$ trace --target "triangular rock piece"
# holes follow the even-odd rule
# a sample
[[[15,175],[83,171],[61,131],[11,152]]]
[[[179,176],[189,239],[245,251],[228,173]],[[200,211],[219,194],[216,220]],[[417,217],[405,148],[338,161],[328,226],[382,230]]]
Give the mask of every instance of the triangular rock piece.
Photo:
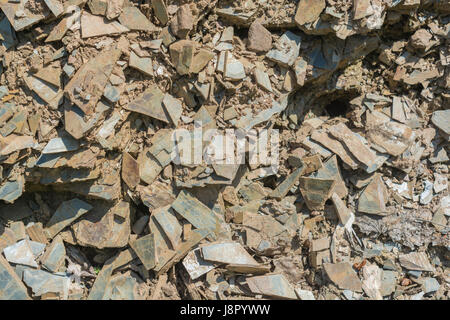
[[[383,215],[386,213],[386,202],[388,195],[386,187],[380,175],[376,174],[372,180],[366,187],[360,196],[358,202],[358,211],[360,212],[372,214]]]
[[[300,190],[304,199],[305,199],[306,204],[310,210],[322,210],[326,201],[330,197],[336,182],[330,179],[323,179],[307,177],[301,177],[300,180]]]

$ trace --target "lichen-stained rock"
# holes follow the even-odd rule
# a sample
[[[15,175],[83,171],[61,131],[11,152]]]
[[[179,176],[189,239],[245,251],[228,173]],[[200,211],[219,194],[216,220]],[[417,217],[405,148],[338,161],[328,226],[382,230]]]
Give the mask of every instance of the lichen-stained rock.
[[[129,188],[133,189],[139,184],[140,180],[139,167],[138,163],[129,153],[125,152],[123,153],[122,162],[122,177],[123,181],[127,184]]]
[[[59,271],[65,260],[66,250],[62,239],[60,236],[56,236],[48,247],[43,255],[40,259],[40,261],[45,268],[50,271],[54,273]]]
[[[131,31],[127,28],[116,21],[108,21],[105,17],[92,15],[85,11],[81,16],[81,22],[82,38],[87,38],[100,36],[104,35],[108,35],[124,33]]]
[[[0,0],[0,7],[3,12],[6,16],[13,27],[14,27],[15,31],[20,31],[35,24],[44,19],[48,17],[51,13],[47,6],[41,6],[37,8],[33,9],[32,7],[26,6],[27,0],[21,0],[12,2],[7,0]]]
[[[407,254],[403,254],[399,256],[399,261],[402,267],[403,267],[409,270],[424,271],[430,272],[434,272],[434,269],[430,263],[426,254],[427,253],[421,252],[412,252]]]
[[[303,197],[304,197],[306,204],[310,210],[322,210],[326,201],[330,198],[332,192],[335,185],[336,181],[331,179],[324,179],[307,177],[303,177],[299,179],[300,183],[299,187]]]
[[[258,265],[258,263],[239,243],[235,242],[219,242],[217,243],[212,243],[201,247],[202,256],[204,260],[222,264],[245,265]]]
[[[130,204],[124,201],[120,201],[116,205],[112,206],[104,203],[96,203],[95,207],[88,214],[84,215],[83,219],[73,224],[72,229],[78,245],[93,247],[100,249],[107,248],[120,248],[127,245],[131,230],[130,213]]]
[[[336,264],[326,263],[324,265],[324,269],[327,275],[331,281],[341,289],[346,290],[350,290],[358,292],[362,292],[362,286],[361,281],[358,277],[356,273],[353,269],[351,264],[347,262],[343,262],[339,263],[334,263]]]
[[[387,189],[380,175],[376,174],[361,194],[358,200],[358,211],[360,212],[372,214],[382,215],[386,214],[386,203],[388,195]]]
[[[18,276],[14,270],[1,254],[0,257],[0,300],[26,300],[30,299],[27,292],[27,289]]]
[[[170,45],[169,49],[172,62],[176,69],[179,75],[187,75],[190,71],[193,60],[193,56],[196,44],[195,42],[188,40],[180,40]]]
[[[146,90],[138,98],[123,107],[127,110],[140,113],[162,121],[166,123],[171,122],[163,107],[162,102],[164,97],[164,93],[155,85],[153,85]]]
[[[121,49],[113,49],[111,50],[103,51],[83,65],[75,74],[66,86],[65,89],[65,93],[71,101],[79,107],[85,114],[91,114],[103,94],[105,87],[115,65],[121,54]]]
[[[218,219],[210,209],[191,194],[184,190],[182,190],[178,195],[176,199],[172,204],[172,208],[179,214],[184,218],[189,221],[192,225],[199,229],[205,229],[209,230],[214,233],[218,231],[219,223]]]
[[[197,248],[188,253],[184,259],[182,263],[189,275],[192,280],[194,280],[198,278],[204,274],[215,268],[214,264],[210,262],[203,260],[200,253],[201,248]]]
[[[52,238],[69,225],[74,221],[92,209],[91,205],[79,199],[76,198],[71,200],[63,202],[57,209],[50,220],[47,223],[45,231],[48,237]]]
[[[152,31],[157,31],[156,27],[152,24],[138,8],[133,6],[127,6],[129,7],[124,7],[122,12],[118,19],[121,24],[127,28],[131,30]]]
[[[258,276],[247,278],[246,281],[251,291],[255,294],[260,294],[276,298],[283,299],[298,299],[292,286],[286,278],[281,274],[272,274],[270,275]]]
[[[321,13],[325,8],[326,4],[325,0],[300,0],[298,6],[295,17],[295,22],[300,26],[306,23],[310,23],[316,21],[319,17]]]
[[[146,269],[149,270],[154,268],[157,262],[158,257],[156,256],[155,239],[153,234],[148,234],[148,235],[141,237],[138,239],[131,242],[130,245],[133,250],[139,258],[143,264]]]

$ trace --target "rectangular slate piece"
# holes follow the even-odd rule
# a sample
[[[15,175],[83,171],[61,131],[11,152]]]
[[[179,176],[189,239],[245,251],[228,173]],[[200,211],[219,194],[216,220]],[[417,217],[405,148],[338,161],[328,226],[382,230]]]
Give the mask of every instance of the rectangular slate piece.
[[[216,226],[217,220],[213,213],[209,208],[194,197],[186,191],[182,190],[172,205],[172,208],[187,220],[194,226],[199,229],[215,230]]]

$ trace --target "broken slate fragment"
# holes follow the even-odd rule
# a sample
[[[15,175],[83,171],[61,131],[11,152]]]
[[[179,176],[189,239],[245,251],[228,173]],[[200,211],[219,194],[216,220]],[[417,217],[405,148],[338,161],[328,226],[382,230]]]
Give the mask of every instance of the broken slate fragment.
[[[59,274],[54,274],[41,270],[25,269],[23,275],[23,280],[27,286],[31,288],[34,296],[41,296],[46,293],[59,293],[62,297],[67,296],[69,288],[70,278],[67,276]]]
[[[149,76],[153,76],[153,66],[151,58],[147,57],[140,57],[135,53],[133,51],[130,53],[129,66],[136,69]]]
[[[92,15],[85,11],[84,11],[81,17],[81,22],[82,38],[87,38],[100,36],[105,35],[109,35],[118,34],[130,31],[128,28],[122,25],[116,21],[108,21],[105,17]]]
[[[153,6],[154,13],[157,18],[161,23],[161,24],[166,25],[169,19],[168,12],[167,14],[167,9],[165,4],[165,0],[151,0],[152,8]]]
[[[375,154],[343,123],[341,122],[329,128],[329,132],[334,138],[338,140],[347,147],[354,157],[368,168],[372,167],[376,160]]]
[[[155,247],[155,243],[154,234],[149,234],[136,240],[131,242],[130,245],[133,250],[137,255],[143,264],[146,269],[149,270],[154,268],[157,262]]]
[[[181,223],[177,219],[175,214],[171,210],[169,206],[164,208],[160,208],[154,211],[152,215],[164,231],[172,246],[172,248],[176,249],[181,241],[181,236],[183,231]]]
[[[304,166],[301,166],[298,168],[292,173],[282,182],[278,185],[276,189],[270,194],[270,196],[280,200],[286,196],[286,195],[291,189],[298,180],[303,173],[304,171]]]
[[[106,85],[114,67],[122,52],[120,49],[114,49],[102,52],[83,65],[75,74],[66,86],[65,89],[65,93],[71,101],[75,104],[86,114],[91,114],[94,110],[97,103],[103,94]]]
[[[48,237],[52,238],[56,235],[67,226],[93,208],[92,206],[85,202],[76,198],[71,200],[63,202],[56,210],[52,217],[48,222],[45,231]]]
[[[257,68],[256,67],[254,73],[257,84],[259,85],[266,90],[270,92],[272,92],[272,88],[271,83],[269,77],[267,73]]]
[[[182,263],[189,275],[192,280],[194,280],[207,273],[211,270],[215,268],[214,264],[210,262],[204,260],[201,256],[200,252],[201,248],[197,248],[187,254]]]
[[[433,112],[431,120],[433,124],[437,127],[444,133],[446,137],[450,137],[450,109],[446,109],[448,110],[440,110]]]
[[[339,263],[334,263],[336,264],[326,263],[324,265],[324,269],[327,275],[333,283],[341,289],[345,290],[346,289],[358,292],[362,292],[362,286],[361,281],[358,277],[356,273],[353,269],[351,264],[347,262],[343,262]]]
[[[360,212],[372,214],[382,215],[386,213],[386,203],[388,195],[387,189],[380,175],[376,174],[361,194],[358,201],[358,211]]]
[[[270,50],[272,46],[272,36],[270,32],[263,25],[257,21],[254,21],[250,26],[248,32],[248,50],[258,52],[266,52]]]
[[[205,205],[185,190],[182,190],[176,199],[172,204],[172,208],[179,214],[184,218],[189,221],[192,225],[199,229],[207,229],[214,232],[218,226],[218,221],[213,212]]]
[[[177,11],[170,25],[172,31],[178,38],[185,39],[192,28],[193,28],[194,20],[189,4],[185,4],[180,6]]]
[[[399,255],[399,259],[401,266],[409,270],[425,271],[434,272],[434,269],[430,263],[426,254],[427,253],[421,252],[410,252],[412,253]]]
[[[118,19],[121,24],[130,30],[151,31],[156,31],[156,28],[137,7],[132,6],[128,6],[123,8],[122,12]]]
[[[297,9],[295,17],[295,21],[297,25],[301,26],[307,23],[311,23],[317,20],[324,9],[326,5],[325,0],[300,0]]]
[[[162,102],[164,106],[166,111],[175,127],[177,127],[178,123],[183,111],[183,107],[181,102],[170,94],[166,93],[164,97]]]
[[[239,243],[235,242],[225,242],[221,243],[215,243],[206,245],[201,247],[202,256],[204,260],[219,263],[238,265],[258,265],[258,263]]]
[[[133,189],[140,183],[139,167],[138,163],[129,153],[125,152],[123,153],[122,164],[122,177],[123,181],[127,184],[129,188]]]
[[[60,236],[56,236],[44,254],[40,259],[43,266],[48,270],[54,273],[59,271],[64,262],[66,252],[62,238]]]
[[[13,245],[7,247],[2,251],[8,261],[8,262],[18,264],[25,265],[37,268],[38,266],[35,261],[35,257],[31,248],[28,240],[26,239],[20,241]]]
[[[335,185],[335,180],[323,179],[307,177],[303,177],[299,179],[300,183],[299,187],[306,204],[310,210],[322,210],[326,201],[330,198],[332,192]]]
[[[258,276],[245,279],[251,291],[255,294],[260,294],[276,298],[287,299],[297,299],[295,292],[291,285],[285,277],[281,274],[272,274],[270,275]]]
[[[137,112],[151,117],[162,121],[166,123],[170,123],[170,120],[164,109],[162,104],[164,96],[164,94],[156,85],[152,85],[137,98],[135,100],[124,106],[124,108],[130,111]]]
[[[180,40],[170,45],[169,49],[172,62],[175,67],[179,75],[185,75],[189,73],[193,59],[193,55],[195,46],[195,42],[188,40]]]
[[[70,137],[59,137],[51,139],[42,151],[42,154],[51,154],[65,152],[74,151],[78,149],[79,145],[78,141]]]
[[[276,62],[283,66],[292,66],[299,55],[300,46],[301,42],[301,37],[289,31],[285,32],[277,42],[276,47],[277,49],[273,49],[269,51],[266,55],[267,58]]]
[[[14,270],[0,253],[0,300],[26,300],[30,299],[27,292],[27,289],[18,276]]]

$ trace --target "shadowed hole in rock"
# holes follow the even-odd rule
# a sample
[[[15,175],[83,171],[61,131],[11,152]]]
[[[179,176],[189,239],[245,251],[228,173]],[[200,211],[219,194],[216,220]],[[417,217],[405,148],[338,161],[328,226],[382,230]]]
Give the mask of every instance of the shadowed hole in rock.
[[[324,107],[324,112],[325,110],[327,114],[332,117],[337,117],[342,116],[340,117],[345,117],[346,115],[350,110],[350,106],[348,100],[341,98],[334,100],[329,103]]]

